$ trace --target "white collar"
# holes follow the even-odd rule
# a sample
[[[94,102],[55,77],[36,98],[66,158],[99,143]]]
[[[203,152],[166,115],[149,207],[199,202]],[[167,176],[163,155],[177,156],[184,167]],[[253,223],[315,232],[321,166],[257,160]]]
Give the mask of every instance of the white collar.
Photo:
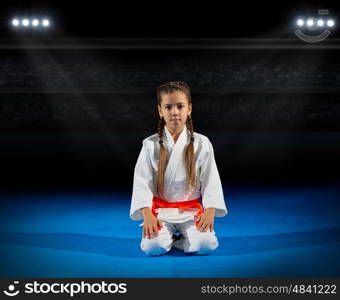
[[[185,145],[186,144],[188,135],[187,132],[187,126],[185,125],[178,138],[176,142],[177,143],[181,142],[183,141]],[[171,146],[176,143],[175,142],[171,134],[165,124],[164,128],[165,134],[165,136],[169,145],[170,146]]]

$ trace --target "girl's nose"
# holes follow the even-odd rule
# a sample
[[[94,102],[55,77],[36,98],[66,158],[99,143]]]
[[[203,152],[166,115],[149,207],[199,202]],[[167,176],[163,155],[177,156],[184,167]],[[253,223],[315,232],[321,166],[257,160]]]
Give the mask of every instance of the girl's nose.
[[[173,115],[175,112],[177,115],[178,111],[177,107],[173,107],[172,110]]]

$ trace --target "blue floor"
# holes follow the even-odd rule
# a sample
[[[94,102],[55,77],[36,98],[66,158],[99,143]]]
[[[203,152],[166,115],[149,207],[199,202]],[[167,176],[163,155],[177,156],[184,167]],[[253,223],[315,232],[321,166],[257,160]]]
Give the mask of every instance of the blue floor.
[[[140,222],[130,221],[129,216],[130,193],[116,193],[112,191],[48,192],[1,195],[0,272],[1,277],[204,277],[340,277],[340,188],[336,187],[267,188],[243,187],[224,188],[229,215],[223,218],[216,218],[215,228],[221,246],[210,256],[188,256],[177,250],[172,250],[168,255],[154,258],[146,257],[139,248],[141,233]]]

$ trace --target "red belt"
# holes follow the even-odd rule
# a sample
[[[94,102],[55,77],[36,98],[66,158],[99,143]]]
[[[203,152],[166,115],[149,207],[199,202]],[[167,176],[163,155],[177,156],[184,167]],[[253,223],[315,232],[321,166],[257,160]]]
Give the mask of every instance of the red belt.
[[[152,209],[151,209],[153,214],[157,217],[157,214],[156,209],[161,208],[178,208],[181,210],[185,210],[183,211],[193,208],[197,208],[199,209],[197,213],[196,214],[196,218],[204,212],[203,208],[200,202],[200,198],[199,198],[192,200],[186,201],[172,202],[168,202],[159,198],[154,196],[153,199]],[[158,230],[159,230],[163,227],[158,225]],[[196,226],[198,223],[198,221],[196,221]]]

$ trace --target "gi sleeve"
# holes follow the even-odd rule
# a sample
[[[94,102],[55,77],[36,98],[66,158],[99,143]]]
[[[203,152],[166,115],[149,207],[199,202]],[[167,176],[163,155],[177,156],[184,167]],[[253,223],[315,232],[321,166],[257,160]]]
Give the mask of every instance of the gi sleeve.
[[[143,218],[142,214],[141,209],[145,207],[150,207],[150,209],[152,205],[153,193],[153,175],[151,162],[147,152],[146,143],[144,139],[143,145],[136,163],[134,171],[133,186],[131,205],[130,212],[130,218],[133,220],[139,220]]]
[[[201,167],[200,177],[202,201],[204,208],[216,208],[216,217],[221,217],[225,216],[228,212],[225,204],[222,186],[218,170],[216,164],[214,156],[214,152],[213,147],[208,137],[204,143],[206,150],[204,151],[203,160]]]

